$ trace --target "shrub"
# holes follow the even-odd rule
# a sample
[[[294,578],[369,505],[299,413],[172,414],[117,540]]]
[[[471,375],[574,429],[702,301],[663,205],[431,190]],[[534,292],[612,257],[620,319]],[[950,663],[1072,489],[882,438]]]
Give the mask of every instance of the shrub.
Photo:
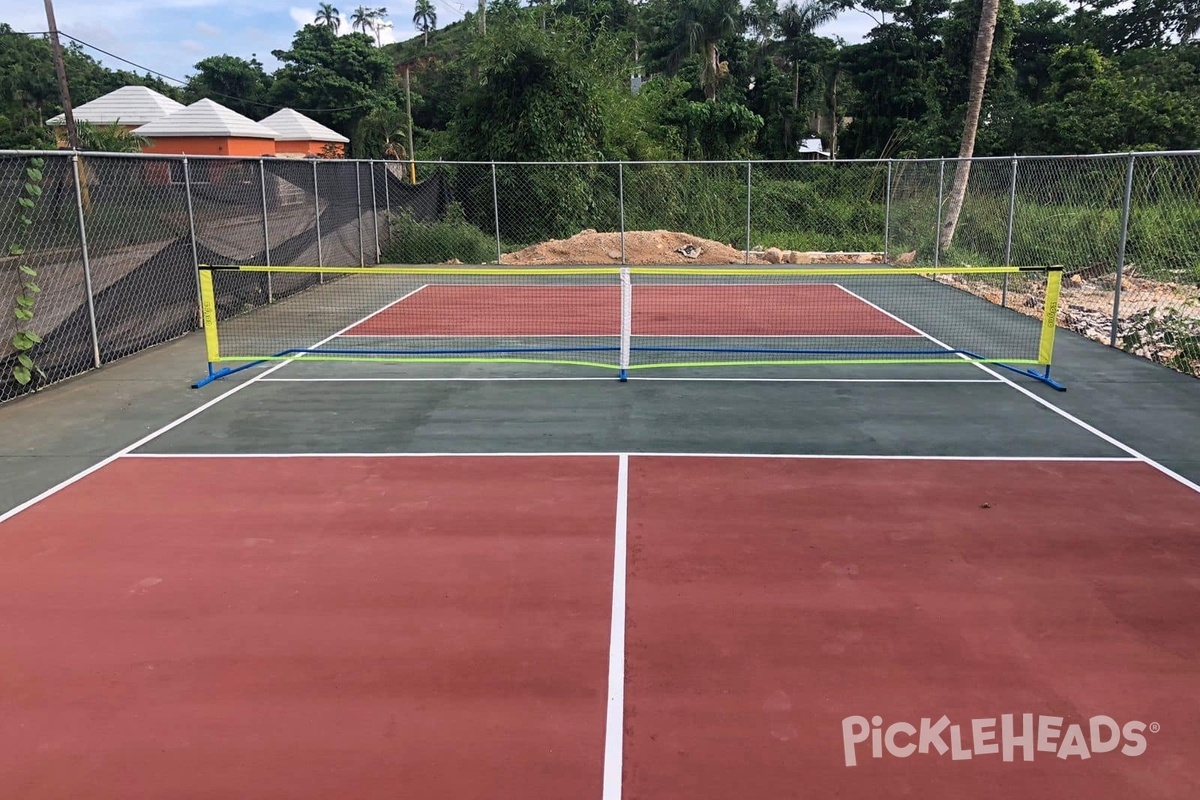
[[[488,235],[466,221],[459,206],[452,204],[445,219],[431,223],[421,223],[405,212],[392,222],[392,243],[383,252],[386,262],[404,264],[439,264],[455,259],[466,264],[482,264],[496,261],[496,245],[494,237]]]

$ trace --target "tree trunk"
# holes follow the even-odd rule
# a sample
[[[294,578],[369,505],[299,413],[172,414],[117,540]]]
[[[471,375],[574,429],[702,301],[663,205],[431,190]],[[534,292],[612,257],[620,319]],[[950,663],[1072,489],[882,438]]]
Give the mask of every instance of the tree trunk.
[[[793,88],[792,97],[791,114],[785,115],[784,124],[784,141],[785,151],[789,154],[793,154],[793,131],[794,119],[798,111],[799,89],[799,68],[798,63],[794,60],[792,64],[793,78]]]
[[[997,20],[999,0],[983,0],[981,16],[973,54],[968,103],[960,147],[958,163],[942,228],[939,232],[939,246],[944,251],[951,246],[964,203],[970,175],[971,164],[978,128]]]
[[[840,75],[836,70],[832,77],[831,118],[831,132],[830,155],[831,160],[836,160],[838,151],[838,136],[840,115],[838,111],[837,94],[837,86]]]
[[[719,68],[719,58],[718,53],[717,42],[707,42],[707,64],[708,80],[705,87],[707,102],[715,102],[717,95],[718,83],[720,75]]]

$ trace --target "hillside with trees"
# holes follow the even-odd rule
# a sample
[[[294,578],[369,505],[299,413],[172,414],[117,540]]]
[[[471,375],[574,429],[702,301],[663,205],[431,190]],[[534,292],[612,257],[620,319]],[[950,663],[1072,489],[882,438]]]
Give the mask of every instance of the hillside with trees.
[[[394,45],[379,46],[383,9],[342,10],[323,3],[316,22],[297,31],[290,46],[272,53],[283,65],[269,74],[258,61],[218,54],[200,60],[185,86],[171,86],[153,77],[107,69],[74,44],[65,54],[76,105],[123,85],[144,84],[186,103],[206,96],[256,119],[289,105],[350,136],[353,156],[408,157],[405,76],[408,81],[417,159],[533,160],[794,158],[803,140],[818,137],[838,158],[950,156],[960,153],[982,10],[991,2],[994,25],[973,150],[976,156],[1200,148],[1200,1],[1137,0],[1131,3],[1091,0],[1068,6],[1055,0],[964,0],[789,2],[766,0],[572,0],[496,0],[449,25],[439,26],[436,5],[421,0],[412,17],[420,35]],[[0,24],[0,148],[51,147],[53,140],[43,121],[60,111],[48,43]],[[866,15],[874,24],[864,41],[852,45],[818,33],[838,15]]]

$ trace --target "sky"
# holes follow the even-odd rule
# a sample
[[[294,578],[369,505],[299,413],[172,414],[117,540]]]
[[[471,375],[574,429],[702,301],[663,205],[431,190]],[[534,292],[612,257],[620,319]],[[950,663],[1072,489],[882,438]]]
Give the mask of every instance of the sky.
[[[58,30],[153,70],[184,80],[194,72],[194,63],[209,55],[226,54],[248,58],[257,57],[270,72],[279,66],[270,51],[289,47],[294,32],[314,18],[318,3],[293,0],[83,0],[53,0]],[[20,31],[46,31],[47,23],[42,4],[27,0],[18,4],[6,3],[0,19]],[[383,43],[411,38],[419,34],[412,22],[414,0],[405,0],[401,4],[387,6],[393,26],[379,33]],[[819,30],[822,35],[840,36],[850,43],[861,41],[873,23],[861,13],[850,12]],[[435,0],[439,28],[462,17],[476,3],[453,0]],[[88,53],[111,68],[131,68],[93,50]],[[347,21],[355,6],[334,3]],[[343,22],[343,32],[349,32],[348,22]]]

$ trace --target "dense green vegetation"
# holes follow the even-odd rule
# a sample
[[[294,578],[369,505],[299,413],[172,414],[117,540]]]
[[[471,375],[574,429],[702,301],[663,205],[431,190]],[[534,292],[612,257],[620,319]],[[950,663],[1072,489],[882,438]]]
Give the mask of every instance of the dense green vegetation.
[[[66,51],[74,101],[79,104],[129,82],[149,85],[184,102],[207,96],[257,119],[286,104],[350,135],[353,153],[365,156],[408,155],[403,75],[410,74],[417,158],[466,160],[786,158],[796,156],[801,139],[818,136],[841,157],[949,156],[958,152],[980,0],[889,0],[796,2],[719,0],[550,0],[492,0],[485,10],[439,29],[435,7],[424,1],[413,16],[422,34],[407,42],[378,48],[370,22],[323,3],[317,24],[298,30],[290,47],[273,53],[284,65],[270,75],[258,61],[219,54],[200,60],[186,87],[172,87],[150,77],[106,69],[74,45]],[[1077,153],[1139,149],[1186,149],[1200,146],[1200,44],[1193,41],[1200,15],[1200,0],[1085,1],[1069,6],[1056,0],[1001,0],[976,154]],[[0,26],[0,148],[50,147],[52,139],[42,122],[60,110],[47,41]],[[851,45],[812,32],[837,15],[867,15],[876,23],[863,42]],[[337,24],[362,31],[337,37]],[[630,85],[634,75],[646,81],[635,94]]]

